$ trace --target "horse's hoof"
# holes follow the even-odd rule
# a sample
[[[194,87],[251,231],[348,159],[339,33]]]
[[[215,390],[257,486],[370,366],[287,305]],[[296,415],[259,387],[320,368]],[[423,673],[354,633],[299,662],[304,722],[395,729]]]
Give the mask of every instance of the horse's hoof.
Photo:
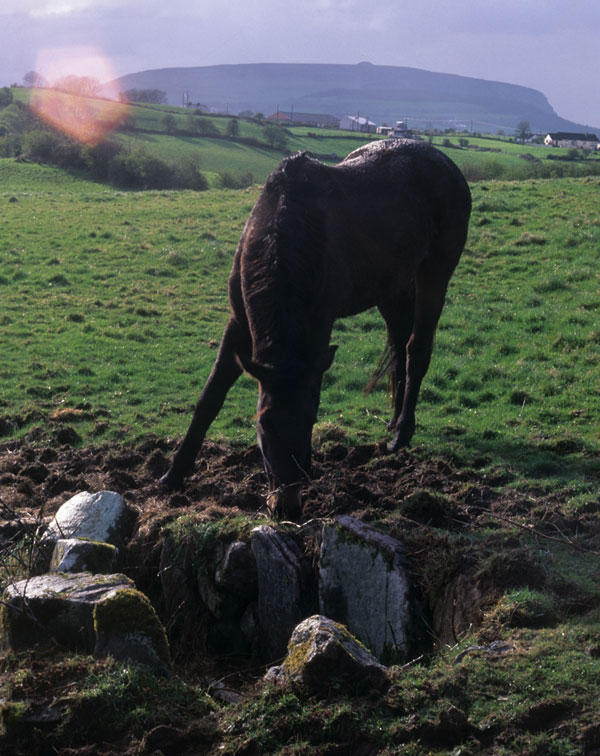
[[[268,504],[271,511],[272,518],[279,521],[289,521],[296,522],[300,519],[302,512],[302,502],[299,488],[295,486],[287,488],[283,488],[271,493],[268,498]]]
[[[276,508],[273,514],[273,519],[280,521],[297,522],[300,520],[302,512],[302,506],[294,507],[289,506],[287,507],[283,507],[279,509]]]
[[[408,447],[412,436],[407,437],[401,434],[398,434],[388,443],[387,448],[388,452],[393,453],[398,451],[402,448]]]
[[[183,486],[183,479],[181,476],[173,474],[173,470],[169,470],[166,474],[161,477],[158,482],[161,488],[169,492],[181,489]]]

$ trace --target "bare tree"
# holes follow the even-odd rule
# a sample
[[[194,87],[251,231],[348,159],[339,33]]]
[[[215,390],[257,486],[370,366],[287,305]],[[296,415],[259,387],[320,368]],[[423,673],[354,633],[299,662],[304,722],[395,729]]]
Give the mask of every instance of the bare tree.
[[[98,80],[92,77],[72,75],[67,75],[57,80],[54,84],[54,89],[84,97],[96,97],[102,86]]]
[[[529,122],[525,121],[520,121],[516,128],[517,137],[523,144],[531,135],[531,128]]]
[[[44,76],[35,71],[31,70],[24,75],[23,80],[26,86],[32,88],[39,88],[46,87],[48,83]]]

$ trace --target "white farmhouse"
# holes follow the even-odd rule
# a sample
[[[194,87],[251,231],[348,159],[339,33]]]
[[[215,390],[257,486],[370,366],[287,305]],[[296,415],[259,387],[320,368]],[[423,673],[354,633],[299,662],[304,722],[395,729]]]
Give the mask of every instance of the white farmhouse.
[[[367,133],[376,133],[377,125],[367,118],[358,116],[345,115],[340,121],[340,129],[343,130]]]
[[[598,138],[595,134],[581,133],[556,132],[547,134],[544,140],[544,144],[548,146],[573,148],[596,149],[600,146]]]

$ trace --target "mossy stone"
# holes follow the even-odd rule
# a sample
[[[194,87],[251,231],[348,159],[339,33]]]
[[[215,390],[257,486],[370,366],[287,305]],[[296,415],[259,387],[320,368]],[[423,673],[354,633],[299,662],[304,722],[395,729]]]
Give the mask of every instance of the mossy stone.
[[[124,661],[137,661],[152,667],[157,671],[166,672],[171,669],[171,658],[165,630],[148,598],[142,593],[134,589],[125,589],[110,593],[94,607],[94,627],[97,639],[94,653],[98,656],[110,655]]]

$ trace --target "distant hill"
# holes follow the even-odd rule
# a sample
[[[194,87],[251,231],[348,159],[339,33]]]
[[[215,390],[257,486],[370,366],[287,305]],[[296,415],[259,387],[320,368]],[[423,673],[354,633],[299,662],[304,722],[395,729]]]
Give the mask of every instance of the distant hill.
[[[589,131],[595,128],[575,123],[560,117],[541,92],[527,87],[411,68],[360,63],[355,65],[309,64],[248,64],[158,69],[129,74],[117,80],[120,89],[160,89],[166,91],[169,104],[180,105],[186,92],[192,102],[202,102],[219,112],[237,113],[243,110],[271,114],[277,110],[312,113],[325,113],[340,116],[360,113],[379,124],[405,120],[414,128],[436,128],[455,127],[495,134],[498,129],[513,130],[520,121],[528,121],[535,132],[554,131]]]

